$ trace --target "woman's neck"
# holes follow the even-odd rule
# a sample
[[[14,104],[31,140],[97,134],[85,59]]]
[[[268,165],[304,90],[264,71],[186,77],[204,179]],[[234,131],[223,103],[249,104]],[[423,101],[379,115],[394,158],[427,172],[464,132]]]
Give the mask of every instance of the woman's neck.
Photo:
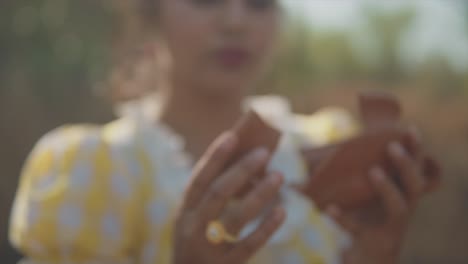
[[[218,98],[211,98],[202,95],[187,92],[187,90],[178,92],[174,90],[162,92],[162,107],[159,118],[160,121],[166,124],[185,139],[186,146],[186,151],[192,155],[197,161],[212,141],[221,133],[231,128],[236,121],[242,116],[242,97]]]

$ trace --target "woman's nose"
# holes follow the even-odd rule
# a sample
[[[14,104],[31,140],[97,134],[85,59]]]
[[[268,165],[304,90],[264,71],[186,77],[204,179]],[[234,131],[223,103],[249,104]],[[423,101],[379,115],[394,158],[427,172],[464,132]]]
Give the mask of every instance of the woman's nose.
[[[247,23],[249,10],[247,8],[244,0],[228,0],[224,10],[222,19],[224,27],[228,30],[233,32],[242,31],[245,27]]]

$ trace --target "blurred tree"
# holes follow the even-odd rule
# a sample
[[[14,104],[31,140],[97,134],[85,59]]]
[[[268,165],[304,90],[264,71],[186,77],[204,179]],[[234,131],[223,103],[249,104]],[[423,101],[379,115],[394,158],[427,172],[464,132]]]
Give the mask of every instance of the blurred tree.
[[[364,70],[362,61],[355,54],[347,31],[338,31],[326,32],[316,29],[302,17],[298,17],[290,18],[285,24],[284,33],[281,39],[278,55],[275,61],[272,71],[267,75],[266,82],[261,91],[289,93],[301,92],[305,89],[310,89],[312,84],[318,82],[325,82],[335,80],[347,80],[355,77],[361,74]]]
[[[430,92],[440,98],[444,98],[456,96],[460,96],[463,92],[464,84],[463,86],[464,79],[464,75],[456,72],[450,64],[447,57],[441,54],[434,54],[428,58],[425,64],[418,69],[418,79],[423,80],[425,84],[419,88],[424,88],[426,90],[430,90]]]
[[[97,1],[87,0],[81,1],[59,0],[21,0],[17,1],[7,1],[7,4],[2,4],[0,25],[3,33],[2,38],[2,59],[2,72],[10,77],[20,76],[29,80],[31,91],[50,104],[60,103],[59,98],[78,93],[77,89],[89,89],[91,80],[101,78],[105,70],[111,48],[112,30],[115,21],[108,1]],[[13,89],[16,85],[8,85],[3,87]]]
[[[310,27],[302,17],[288,17],[287,23],[285,23],[284,34],[281,36],[278,53],[271,71],[267,76],[265,84],[259,91],[266,91],[266,92],[287,90],[289,92],[297,91],[304,84],[312,82],[315,75],[313,61],[311,51],[309,44],[313,36],[313,33]]]
[[[27,154],[36,140],[47,131],[66,122],[101,122],[109,120],[112,116],[109,106],[95,96],[92,90],[92,81],[104,78],[112,46],[111,42],[116,32],[117,18],[109,4],[112,0],[99,1],[91,0],[16,0],[14,1],[2,1],[0,5],[0,81],[0,157],[2,165],[0,179],[0,256],[2,263],[16,263],[17,255],[8,247],[7,236],[7,221],[21,166]]]
[[[351,42],[353,32],[344,30],[326,31],[316,29],[301,16],[290,18],[286,25],[279,54],[273,70],[268,76],[266,84],[262,90],[270,91],[274,90],[289,93],[299,92],[305,89],[310,89],[312,83],[345,80],[371,78],[385,82],[391,82],[402,79],[406,74],[401,64],[400,55],[401,42],[415,15],[415,10],[411,8],[406,8],[393,12],[382,11],[375,3],[366,5],[364,12],[364,26],[367,30],[369,37],[375,40],[377,52],[378,62],[374,67],[369,67],[363,58],[358,55]]]
[[[382,81],[388,82],[397,80],[403,77],[404,73],[401,66],[400,51],[402,39],[409,28],[415,17],[416,11],[412,8],[406,7],[394,12],[389,12],[378,8],[377,3],[371,3],[364,8],[364,12],[367,22],[367,27],[371,30],[370,34],[376,40],[378,47],[380,60],[373,75]]]
[[[313,52],[313,64],[316,74],[321,77],[319,79],[327,81],[338,80],[349,80],[361,75],[362,74],[363,66],[362,62],[356,55],[351,44],[351,40],[347,32],[343,31],[331,31],[326,33],[316,34],[315,35],[310,44],[311,52]]]

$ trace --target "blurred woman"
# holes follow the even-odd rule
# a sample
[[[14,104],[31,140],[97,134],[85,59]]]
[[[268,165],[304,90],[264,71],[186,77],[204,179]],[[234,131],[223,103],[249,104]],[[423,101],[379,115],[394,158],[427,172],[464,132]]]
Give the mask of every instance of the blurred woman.
[[[409,194],[404,194],[381,168],[368,173],[384,205],[385,218],[377,224],[351,218],[357,212],[344,213],[336,205],[329,208],[329,216],[320,213],[309,199],[288,186],[302,182],[306,174],[304,162],[298,151],[306,137],[284,100],[248,97],[270,64],[282,19],[279,0],[138,0],[141,16],[154,38],[152,54],[157,95],[146,100],[146,109],[132,107],[119,119],[105,126],[72,125],[59,128],[44,136],[33,150],[24,170],[14,207],[11,224],[11,240],[26,256],[25,263],[286,263],[396,263],[409,218],[422,193],[423,178],[418,171],[419,161],[411,158],[402,146],[394,141],[389,147],[389,153]],[[265,148],[256,149],[226,168],[238,141],[237,135],[229,129],[249,109],[253,109],[284,133],[276,153],[269,153]],[[242,197],[234,197],[241,187],[265,165],[270,168],[263,180]]]

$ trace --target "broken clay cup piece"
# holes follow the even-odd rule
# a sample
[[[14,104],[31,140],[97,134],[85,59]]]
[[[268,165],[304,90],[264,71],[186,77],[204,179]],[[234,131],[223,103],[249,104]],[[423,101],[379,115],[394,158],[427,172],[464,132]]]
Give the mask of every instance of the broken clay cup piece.
[[[390,125],[394,125],[401,121],[402,109],[401,104],[395,96],[389,93],[384,92],[380,91],[366,91],[368,92],[363,92],[358,96],[358,100],[360,115],[363,123],[366,129],[372,129],[381,126]]]
[[[250,110],[232,129],[238,138],[238,143],[231,160],[230,165],[237,161],[245,155],[254,150],[263,147],[272,155],[276,149],[280,139],[281,133],[270,125],[264,120],[254,111]],[[243,195],[257,182],[265,175],[266,168],[264,168],[258,173],[258,177],[251,180],[251,183],[240,191],[239,195]]]
[[[303,192],[313,200],[320,209],[325,209],[327,205],[335,204],[345,209],[361,207],[367,203],[374,200],[377,194],[371,184],[369,177],[369,173],[372,168],[379,166],[383,168],[387,171],[391,169],[388,158],[387,151],[389,143],[396,141],[404,143],[406,134],[404,130],[396,127],[387,127],[385,128],[368,131],[354,138],[339,144],[330,152],[316,168],[313,172],[310,179]]]

